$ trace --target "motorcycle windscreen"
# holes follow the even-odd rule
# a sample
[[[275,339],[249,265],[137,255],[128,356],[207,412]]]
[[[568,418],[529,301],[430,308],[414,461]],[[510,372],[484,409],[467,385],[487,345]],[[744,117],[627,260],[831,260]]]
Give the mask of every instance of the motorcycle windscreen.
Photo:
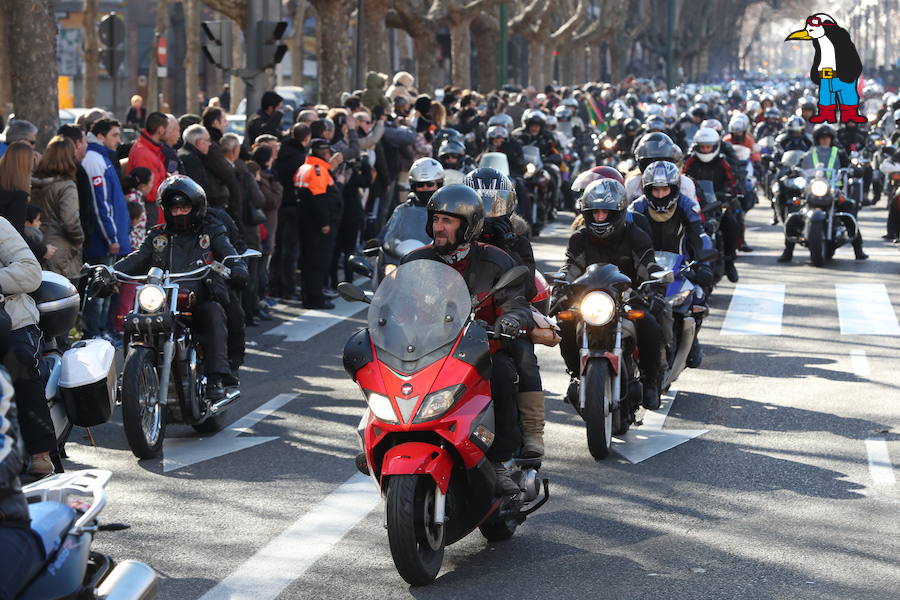
[[[422,259],[403,264],[384,279],[378,287],[368,311],[368,325],[371,338],[382,359],[385,353],[399,360],[400,365],[394,365],[404,372],[411,372],[423,366],[416,363],[430,354],[456,340],[468,318],[471,308],[471,298],[465,282],[459,273],[445,264],[430,260]]]
[[[401,246],[405,249],[413,245],[405,242],[409,241],[420,242],[414,247],[416,248],[429,244],[431,241],[425,230],[428,216],[426,206],[413,206],[406,204],[397,206],[386,226],[384,237],[386,250],[397,258],[401,258],[405,252],[401,252]]]
[[[792,150],[785,152],[781,159],[781,164],[787,167],[794,168],[798,167],[803,159],[805,152],[800,150]]]
[[[670,252],[660,251],[655,251],[655,262],[665,270],[669,270],[675,272],[676,276],[682,260],[682,255]]]

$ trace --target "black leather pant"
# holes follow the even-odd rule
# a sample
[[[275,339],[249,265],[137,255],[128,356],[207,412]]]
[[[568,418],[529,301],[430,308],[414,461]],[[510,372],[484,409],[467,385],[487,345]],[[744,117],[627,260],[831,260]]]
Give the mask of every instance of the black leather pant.
[[[495,421],[495,438],[487,454],[488,459],[494,461],[505,461],[511,458],[521,445],[521,432],[519,428],[518,413],[516,401],[517,385],[517,378],[515,366],[512,359],[505,351],[495,353],[492,357],[492,365],[491,388]]]
[[[200,303],[193,308],[193,321],[192,326],[204,352],[204,362],[206,375],[215,374],[224,375],[230,373],[228,348],[229,332],[225,309],[216,301],[208,300]],[[243,316],[240,321],[243,325]]]
[[[31,455],[54,450],[56,446],[56,436],[46,399],[44,383],[40,374],[41,345],[42,333],[35,324],[11,331],[9,335],[9,348],[4,360],[4,365],[8,371],[14,387],[20,428],[26,451]]]

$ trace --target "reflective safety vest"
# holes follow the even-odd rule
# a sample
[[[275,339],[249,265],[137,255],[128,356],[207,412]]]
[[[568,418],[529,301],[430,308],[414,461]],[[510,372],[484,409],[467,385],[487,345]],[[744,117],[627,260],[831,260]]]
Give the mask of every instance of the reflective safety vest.
[[[827,165],[825,168],[830,171],[833,170],[836,161],[838,156],[839,151],[837,147],[830,147],[830,154]],[[812,159],[814,168],[819,168],[822,166],[822,162],[820,161],[819,156],[818,147],[816,147],[813,152]]]

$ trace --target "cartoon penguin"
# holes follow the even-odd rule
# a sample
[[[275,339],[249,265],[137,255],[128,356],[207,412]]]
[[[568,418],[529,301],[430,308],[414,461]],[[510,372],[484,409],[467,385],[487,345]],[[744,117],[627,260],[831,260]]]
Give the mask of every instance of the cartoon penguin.
[[[805,28],[790,34],[785,40],[811,40],[816,51],[810,73],[811,82],[819,85],[818,113],[808,120],[813,123],[837,122],[837,111],[840,104],[840,122],[850,122],[865,123],[868,119],[858,114],[860,100],[857,91],[857,81],[862,71],[861,60],[847,30],[838,26],[834,18],[824,13],[817,13],[807,18]]]

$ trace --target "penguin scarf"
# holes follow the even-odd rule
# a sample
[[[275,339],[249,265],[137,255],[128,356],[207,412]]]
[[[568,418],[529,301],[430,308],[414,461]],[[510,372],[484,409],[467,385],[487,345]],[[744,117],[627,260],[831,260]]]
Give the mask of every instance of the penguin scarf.
[[[861,60],[847,30],[839,26],[832,17],[824,13],[817,13],[807,18],[805,28],[792,33],[784,40],[811,40],[815,51],[813,63],[810,70],[810,80],[819,86],[818,113],[809,119],[811,123],[838,122],[837,113],[840,109],[840,122],[851,122],[864,123],[868,120],[858,112],[860,102],[857,90],[857,81],[862,71]]]

